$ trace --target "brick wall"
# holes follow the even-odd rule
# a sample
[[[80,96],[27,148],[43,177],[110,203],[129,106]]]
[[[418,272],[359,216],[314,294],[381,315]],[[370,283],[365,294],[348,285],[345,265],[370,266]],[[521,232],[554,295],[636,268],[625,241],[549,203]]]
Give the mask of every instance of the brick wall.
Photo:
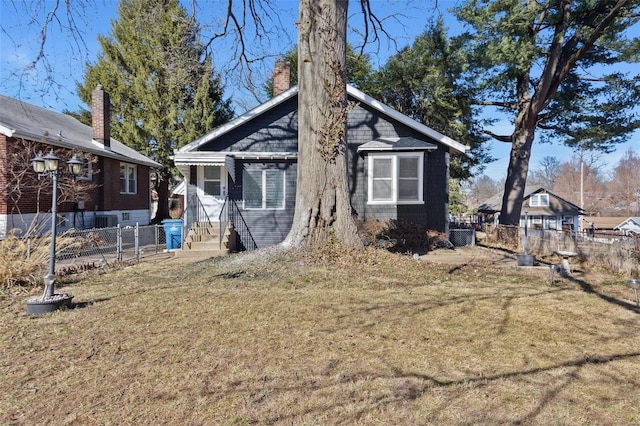
[[[137,170],[137,192],[134,194],[120,194],[120,168],[121,162],[117,160],[104,157],[100,159],[101,171],[101,187],[97,198],[98,206],[98,210],[123,210],[148,209],[150,204],[149,195],[149,167],[139,165],[135,166]]]
[[[93,139],[101,143],[106,147],[110,147],[110,119],[111,115],[110,110],[110,99],[108,94],[103,89],[102,85],[99,84],[92,92],[92,119]]]
[[[273,83],[273,95],[274,97],[287,90],[290,88],[290,71],[291,63],[281,60],[275,62],[274,70]]]
[[[85,211],[138,210],[149,209],[150,204],[149,195],[149,167],[137,165],[137,194],[120,194],[120,161],[101,156],[93,166],[92,188],[81,194]],[[15,202],[8,194],[9,188],[12,184],[7,159],[13,158],[12,153],[22,145],[21,141],[0,135],[0,192],[0,214],[26,214],[50,211],[51,207],[52,183],[51,178],[45,177],[38,179],[29,162],[19,167],[26,170],[21,180],[19,199]],[[58,206],[59,213],[76,211],[77,207],[76,203],[72,201],[61,201]],[[59,178],[59,199],[64,200],[64,188],[63,180],[71,178],[67,175]],[[41,150],[46,153],[51,147],[42,144],[30,145],[34,152]],[[70,158],[72,154],[69,150],[56,149],[57,155],[64,159]],[[31,158],[36,154],[25,153],[23,161],[27,157]]]

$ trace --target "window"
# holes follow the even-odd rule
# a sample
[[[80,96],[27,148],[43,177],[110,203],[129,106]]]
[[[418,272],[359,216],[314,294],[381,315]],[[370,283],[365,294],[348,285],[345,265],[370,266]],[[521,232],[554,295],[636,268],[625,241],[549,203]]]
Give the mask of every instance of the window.
[[[529,206],[532,207],[545,207],[549,206],[549,195],[545,193],[540,193],[536,194],[532,194],[530,197],[529,202]]]
[[[137,169],[135,165],[125,163],[121,163],[120,168],[120,193],[125,194],[137,194]]]
[[[217,196],[221,195],[222,182],[221,173],[221,166],[210,166],[204,168],[204,190],[207,195]]]
[[[284,209],[284,198],[285,172],[282,170],[244,170],[243,175],[243,191],[244,205],[245,209]]]
[[[368,177],[368,203],[375,204],[396,203],[400,204],[423,203],[423,181],[422,176],[423,153],[400,153],[398,154],[369,154],[368,166],[369,170]]]

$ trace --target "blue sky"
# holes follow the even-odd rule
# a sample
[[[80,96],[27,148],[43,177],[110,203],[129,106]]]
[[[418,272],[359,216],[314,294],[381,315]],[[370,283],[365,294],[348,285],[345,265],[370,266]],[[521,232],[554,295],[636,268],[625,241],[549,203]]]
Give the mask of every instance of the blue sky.
[[[0,93],[57,111],[70,110],[75,111],[84,106],[75,94],[76,81],[82,81],[85,62],[94,60],[99,51],[97,34],[108,35],[111,29],[111,20],[117,18],[117,0],[98,0],[88,3],[81,0],[71,1],[78,12],[74,17],[75,24],[81,31],[81,38],[71,36],[65,28],[68,24],[64,19],[52,23],[47,34],[46,52],[49,67],[54,70],[55,82],[49,81],[43,63],[27,74],[20,74],[20,70],[37,57],[38,40],[40,25],[26,25],[32,13],[21,9],[22,2],[0,0],[0,20],[3,30],[0,34]],[[446,15],[446,10],[456,4],[456,0],[439,0],[435,11],[433,1],[415,1],[371,0],[375,14],[384,20],[385,28],[395,40],[381,39],[379,43],[366,47],[374,66],[382,65],[397,50],[410,44],[414,38],[424,30],[428,18],[438,13],[445,13],[445,21],[452,32],[461,31],[460,25]],[[298,0],[278,0],[264,23],[268,30],[277,31],[277,35],[268,39],[250,41],[251,49],[255,56],[268,56],[252,70],[255,79],[259,84],[270,75],[275,56],[291,49],[295,44]],[[232,98],[236,106],[236,113],[240,114],[259,102],[237,83],[242,78],[238,72],[226,71],[232,64],[231,54],[236,46],[235,40],[230,37],[216,42],[214,62],[225,80],[225,95]],[[530,169],[536,169],[544,156],[554,156],[562,162],[569,160],[573,154],[571,150],[558,144],[553,145],[537,143],[533,145]],[[510,145],[499,142],[491,142],[492,156],[499,159],[486,167],[485,173],[496,180],[506,175]],[[199,0],[197,13],[200,21],[208,25],[220,22],[225,2],[214,0]],[[629,142],[618,146],[614,153],[602,156],[606,171],[610,171],[629,148],[640,153],[640,133],[636,132]],[[362,27],[351,27],[349,43],[359,45]],[[41,23],[53,2],[45,0],[35,16]],[[510,133],[511,125],[505,121],[494,126],[493,131],[502,134]],[[360,23],[356,2],[352,2],[350,24]],[[26,2],[27,8],[31,10],[33,3]]]

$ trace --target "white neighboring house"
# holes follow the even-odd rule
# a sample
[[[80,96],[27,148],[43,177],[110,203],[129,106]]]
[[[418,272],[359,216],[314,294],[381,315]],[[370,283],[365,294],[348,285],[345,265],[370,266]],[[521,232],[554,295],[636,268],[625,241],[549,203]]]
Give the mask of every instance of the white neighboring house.
[[[640,217],[630,217],[625,220],[614,228],[614,229],[622,231],[624,235],[629,236],[640,235]]]

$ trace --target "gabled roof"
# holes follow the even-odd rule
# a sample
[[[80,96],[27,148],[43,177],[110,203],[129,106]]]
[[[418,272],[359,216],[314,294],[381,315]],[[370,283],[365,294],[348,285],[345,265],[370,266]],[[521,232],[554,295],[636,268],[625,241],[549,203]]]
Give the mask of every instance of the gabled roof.
[[[629,218],[620,223],[613,229],[632,231],[636,233],[640,233],[640,217],[629,217]]]
[[[385,115],[390,117],[449,148],[449,152],[465,153],[468,147],[422,124],[384,104],[378,101],[352,86],[347,85],[347,94],[356,100],[367,105]],[[215,129],[207,134],[177,150],[176,153],[182,153],[195,151],[201,146],[244,124],[297,95],[299,87],[295,86],[231,121]]]
[[[584,216],[581,218],[584,223],[583,226],[585,228],[591,228],[601,230],[613,230],[623,223],[624,223],[625,219],[624,217],[598,216]]]
[[[556,200],[555,211],[559,213],[576,211],[574,212],[582,213],[582,209],[578,206],[547,190],[540,185],[532,185],[526,187],[523,196],[523,204],[532,195],[536,193],[547,193]],[[479,205],[477,209],[478,212],[487,213],[500,212],[502,207],[502,200],[504,192],[496,194]],[[534,207],[529,207],[530,212],[534,213],[534,210],[540,208]]]
[[[106,148],[100,143],[93,140],[93,132],[91,127],[66,114],[59,113],[2,95],[0,95],[0,133],[8,137],[18,138],[69,149],[76,149],[80,151],[131,163],[155,167],[160,167],[161,165],[118,141],[112,138],[110,148]]]

